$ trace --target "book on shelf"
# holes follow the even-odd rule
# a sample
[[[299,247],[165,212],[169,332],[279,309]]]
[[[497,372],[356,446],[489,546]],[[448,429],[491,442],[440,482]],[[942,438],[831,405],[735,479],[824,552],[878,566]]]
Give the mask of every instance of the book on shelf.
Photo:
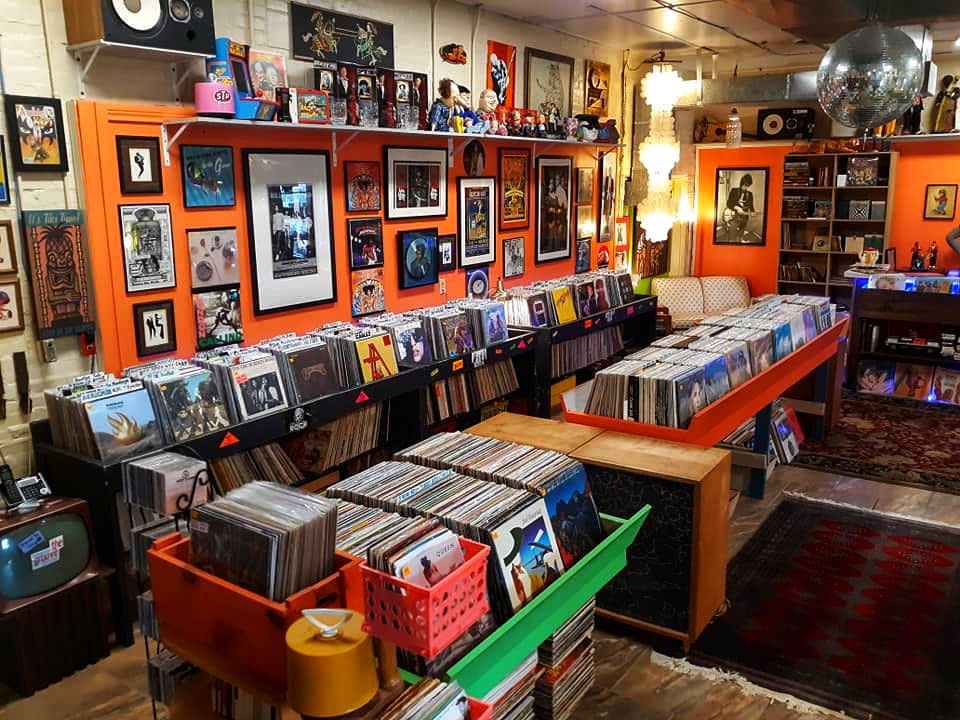
[[[809,198],[805,196],[790,195],[783,197],[783,217],[789,219],[805,219],[808,217],[809,205]]]

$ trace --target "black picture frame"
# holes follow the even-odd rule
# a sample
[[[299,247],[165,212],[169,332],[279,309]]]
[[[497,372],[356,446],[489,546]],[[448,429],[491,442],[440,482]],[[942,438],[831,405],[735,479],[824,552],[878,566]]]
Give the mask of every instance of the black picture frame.
[[[389,23],[370,18],[338,12],[324,8],[290,1],[289,8],[289,19],[292,42],[291,53],[295,59],[311,62],[320,61],[330,61],[393,69],[395,64],[394,49],[394,26]],[[318,27],[332,28],[334,42],[332,48],[312,41]],[[373,42],[362,45],[356,41],[358,27],[373,35]]]
[[[398,232],[398,259],[399,285],[400,289],[410,289],[430,286],[439,282],[439,241],[438,227],[403,230]],[[408,264],[407,255],[417,240],[427,240],[424,255],[428,261],[429,267],[422,277],[416,277]]]
[[[174,352],[177,348],[174,302],[171,298],[166,300],[146,302],[133,305],[133,310],[137,357],[143,357]],[[145,316],[148,312],[164,311],[166,321],[166,338],[162,344],[147,346],[150,339],[146,335]]]
[[[491,176],[485,177],[458,177],[457,194],[457,208],[459,247],[459,267],[464,268],[495,263],[496,259],[496,233],[497,225],[496,212],[497,198],[496,179]],[[482,203],[482,195],[473,201],[468,201],[464,196],[472,189],[479,192],[486,192],[486,217],[482,219],[482,211],[475,219],[479,226],[481,218],[485,225],[487,233],[486,251],[477,257],[467,258],[467,246],[470,223],[470,216],[474,202]]]
[[[573,252],[573,242],[574,230],[572,209],[575,205],[571,202],[573,175],[573,159],[568,156],[540,156],[536,159],[535,178],[533,186],[537,188],[535,246],[534,263],[538,264],[571,259]],[[559,235],[565,235],[565,247],[547,250],[544,235],[546,215],[549,211],[545,201],[549,191],[548,185],[544,180],[544,170],[551,167],[565,169],[566,187],[565,233],[562,227]]]
[[[10,178],[8,170],[7,156],[4,138],[0,135],[0,205],[7,205],[11,204],[11,195]]]
[[[383,185],[385,216],[387,220],[417,220],[427,218],[446,218],[449,211],[448,179],[449,175],[449,155],[448,148],[393,146],[384,146]],[[437,188],[438,194],[436,209],[420,206],[400,205],[397,201],[397,193],[394,163],[399,164],[433,164],[439,168]]]
[[[70,169],[66,145],[66,129],[64,125],[61,100],[56,98],[14,95],[4,95],[4,103],[15,172],[56,172],[65,173]],[[42,118],[47,122],[50,118],[52,114],[52,131],[45,126],[41,133],[40,148],[46,147],[44,152],[48,155],[54,144],[57,149],[56,162],[37,160],[37,150],[30,146],[36,143],[35,120]],[[28,160],[23,153],[24,148],[31,149],[33,154]],[[47,142],[53,136],[53,145]]]
[[[565,76],[560,79],[566,83],[566,88],[560,88],[564,95],[560,99],[563,105],[558,107],[560,117],[568,117],[573,116],[572,91],[575,60],[571,57],[541,50],[535,48],[527,47],[525,51],[525,70],[524,107],[541,111],[540,103],[535,103],[533,78],[534,66],[533,60],[541,60],[556,63],[561,69],[566,71]]]
[[[116,148],[120,190],[122,195],[162,194],[163,188],[162,165],[160,161],[160,147],[158,138],[147,136],[133,136],[121,135],[116,137]],[[141,180],[134,176],[149,172],[148,179]],[[135,169],[133,165],[137,163],[137,159],[131,156],[131,152],[136,152],[140,164]],[[146,158],[139,151],[146,151]]]
[[[713,244],[738,246],[761,247],[766,245],[766,236],[770,167],[747,167],[717,168],[715,176],[715,209],[713,235]],[[750,188],[755,187],[754,177],[761,177],[762,187],[760,193],[750,189],[749,202],[752,208],[745,220],[738,220],[737,211],[728,206],[732,203],[738,203],[739,199],[732,194],[734,189],[740,191],[749,177]],[[760,215],[759,224],[753,222],[751,215]],[[757,197],[761,198],[759,211],[756,207]]]
[[[371,217],[367,218],[347,218],[347,231],[350,259],[350,269],[354,270],[381,267],[384,265],[383,223],[381,217]],[[363,232],[364,235],[368,235],[370,231],[374,232],[373,240],[375,256],[379,257],[379,261],[371,262],[364,262],[363,258],[367,255],[365,248],[367,244],[365,240],[361,241],[358,233]],[[354,241],[357,235],[357,242]]]
[[[503,246],[503,255],[504,277],[509,278],[522,276],[525,271],[525,236],[518,236],[516,237],[503,238],[502,242]],[[517,266],[513,258],[513,250],[519,248],[517,262],[520,264]]]
[[[596,169],[594,166],[576,167],[576,204],[592,204],[594,200],[594,189]],[[585,188],[589,188],[588,192],[583,192]],[[589,175],[589,181],[585,180]]]
[[[457,269],[457,248],[458,246],[456,234],[446,234],[438,237],[438,251],[440,272],[449,272]],[[444,251],[444,247],[449,247],[449,255]],[[449,263],[443,259],[449,256]]]
[[[234,151],[233,146],[180,144],[182,195],[185,209],[227,208],[236,206],[236,172],[234,160]],[[190,187],[196,183],[189,173],[191,163],[204,156],[217,153],[229,159],[228,167],[223,170],[223,162],[219,163],[221,180],[213,177],[207,178],[208,182],[224,182],[224,189],[221,200],[205,198],[209,193],[201,182],[199,190]],[[202,177],[205,169],[201,167],[200,172]],[[215,167],[212,172],[218,172]],[[214,158],[214,165],[218,160]]]

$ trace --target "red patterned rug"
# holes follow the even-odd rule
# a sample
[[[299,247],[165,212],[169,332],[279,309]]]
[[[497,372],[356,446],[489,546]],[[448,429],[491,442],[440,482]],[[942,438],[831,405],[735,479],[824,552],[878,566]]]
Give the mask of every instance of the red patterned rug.
[[[960,626],[960,531],[940,526],[928,525],[830,504],[787,497],[730,564],[728,578],[729,611],[711,624],[694,646],[690,659],[698,664],[737,671],[758,684],[861,718],[873,720],[955,720],[960,717],[960,665],[955,658]]]
[[[841,416],[839,422],[823,441],[806,440],[793,464],[833,473],[960,494],[960,406],[936,405],[890,397],[845,393],[841,403]]]

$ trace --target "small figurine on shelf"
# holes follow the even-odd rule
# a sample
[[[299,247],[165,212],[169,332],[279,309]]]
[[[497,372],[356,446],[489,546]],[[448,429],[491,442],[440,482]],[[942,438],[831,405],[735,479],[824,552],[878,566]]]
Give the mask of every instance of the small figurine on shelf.
[[[452,80],[448,79],[442,79],[438,85],[439,97],[435,99],[430,109],[428,117],[428,121],[431,131],[449,132],[450,128],[450,122],[453,116],[453,112],[456,100],[453,93],[454,84]]]
[[[597,140],[598,130],[591,126],[589,122],[585,121],[581,121],[578,130],[578,141],[592,143]]]
[[[534,111],[526,110],[523,117],[522,134],[525,137],[536,137],[536,122],[535,124],[536,117]]]
[[[601,123],[597,140],[604,143],[617,144],[619,143],[619,132],[616,127],[616,120],[611,118],[604,123]]]
[[[459,95],[454,98],[454,107],[452,112],[454,116],[459,116],[463,118],[465,132],[478,132],[474,128],[481,124],[478,117],[471,108],[471,94],[469,88],[462,86],[458,86]]]
[[[522,136],[523,117],[520,111],[516,109],[510,111],[506,123],[508,136]]]
[[[930,245],[928,250],[927,259],[928,266],[927,269],[931,271],[936,271],[937,269],[938,254],[937,241],[933,240]]]
[[[568,117],[563,119],[563,124],[566,141],[573,141],[577,140],[577,136],[579,123],[576,118]]]
[[[536,137],[543,139],[547,138],[547,121],[546,116],[543,112],[539,112],[537,116]]]
[[[495,118],[489,121],[489,125],[488,134],[493,135],[499,136],[503,136],[507,135],[507,131],[505,127]]]
[[[556,138],[561,138],[562,128],[559,110],[554,102],[545,103],[546,115],[546,132],[549,137]]]
[[[920,244],[917,240],[912,247],[910,269],[916,271],[924,271],[924,258],[920,248]]]
[[[493,122],[498,120],[497,112],[498,102],[496,92],[490,89],[486,89],[480,92],[476,114],[481,122],[487,122],[488,126]]]

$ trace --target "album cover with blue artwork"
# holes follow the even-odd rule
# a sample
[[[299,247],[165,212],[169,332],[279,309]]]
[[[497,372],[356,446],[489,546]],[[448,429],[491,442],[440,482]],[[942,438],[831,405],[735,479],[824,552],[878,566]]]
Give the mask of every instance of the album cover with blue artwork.
[[[579,462],[574,467],[566,469],[558,475],[545,497],[545,503],[564,567],[569,568],[596,547],[603,538],[603,530],[584,466]]]
[[[160,430],[147,389],[141,387],[130,391],[85,402],[84,406],[92,434],[97,446],[101,460],[106,464],[160,448],[163,444]]]

